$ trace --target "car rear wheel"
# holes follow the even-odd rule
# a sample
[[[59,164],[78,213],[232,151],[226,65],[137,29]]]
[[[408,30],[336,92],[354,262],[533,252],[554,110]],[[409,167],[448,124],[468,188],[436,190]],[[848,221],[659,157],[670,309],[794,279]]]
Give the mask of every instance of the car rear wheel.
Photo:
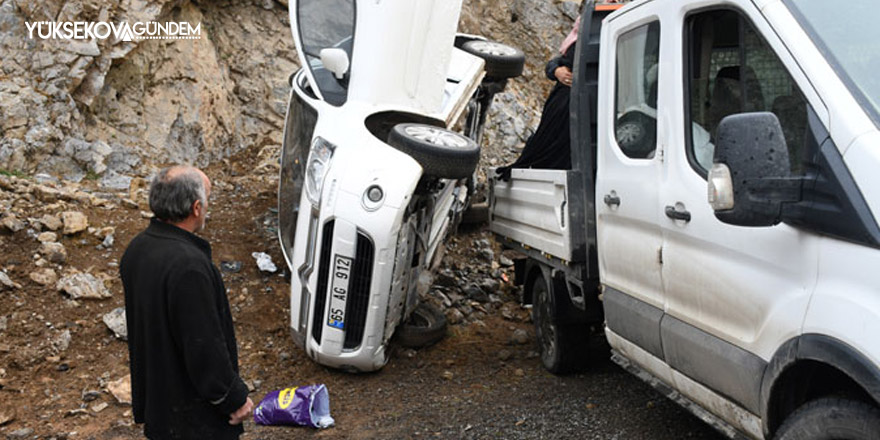
[[[388,144],[412,157],[421,165],[426,175],[440,178],[457,179],[468,177],[472,175],[480,159],[480,147],[472,140],[458,133],[438,127],[419,123],[402,123],[394,126],[389,135]]]
[[[549,288],[548,283],[543,274],[539,274],[533,281],[532,288],[533,307],[532,311],[536,332],[536,336],[539,347],[541,361],[546,370],[554,374],[563,374],[578,371],[585,367],[587,360],[586,343],[577,338],[582,338],[586,342],[587,334],[586,330],[577,325],[560,323],[557,319],[558,313],[553,291]]]
[[[435,307],[429,304],[422,302],[417,305],[407,321],[400,325],[396,332],[396,342],[404,347],[416,349],[426,347],[434,344],[442,340],[446,333],[447,326],[447,322],[443,313]]]
[[[788,417],[778,431],[775,440],[863,440],[876,439],[880,434],[880,408],[859,401],[841,398],[821,398],[803,405]]]
[[[516,48],[500,43],[493,41],[476,39],[462,44],[462,50],[482,58],[485,62],[486,77],[498,79],[504,79],[517,77],[522,74],[525,60],[523,52]]]

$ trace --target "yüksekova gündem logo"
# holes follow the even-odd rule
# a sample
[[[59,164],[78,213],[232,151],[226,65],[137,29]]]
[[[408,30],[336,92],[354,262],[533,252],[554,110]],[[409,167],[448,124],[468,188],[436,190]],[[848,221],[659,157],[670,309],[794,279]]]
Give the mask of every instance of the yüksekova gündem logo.
[[[169,40],[196,39],[201,39],[201,22],[194,26],[187,22],[136,22],[132,24],[125,22],[114,23],[108,22],[63,21],[63,22],[42,21],[25,23],[30,39],[86,40],[114,38],[118,41],[137,41],[155,39]]]

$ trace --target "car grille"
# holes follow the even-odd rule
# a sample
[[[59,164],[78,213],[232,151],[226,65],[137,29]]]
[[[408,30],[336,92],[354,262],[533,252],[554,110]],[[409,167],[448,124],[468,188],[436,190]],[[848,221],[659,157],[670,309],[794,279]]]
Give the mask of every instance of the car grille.
[[[369,301],[374,255],[374,245],[365,234],[358,233],[356,249],[356,256],[349,289],[348,299],[346,305],[346,319],[345,338],[343,348],[348,349],[357,348],[361,343],[364,332]]]
[[[360,346],[364,334],[369,301],[374,259],[374,246],[371,240],[364,234],[359,232],[357,236],[356,251],[346,304],[345,325],[344,330],[345,334],[343,349],[354,349]],[[334,230],[334,221],[325,224],[322,233],[322,240],[312,330],[312,335],[315,341],[320,344],[324,326],[326,325],[325,313],[330,275],[331,259]]]
[[[327,290],[329,280],[330,262],[332,249],[334,226],[334,221],[330,221],[325,224],[322,233],[322,240],[317,287],[315,298],[314,318],[312,328],[313,336],[316,342],[320,345],[325,319],[324,321]]]

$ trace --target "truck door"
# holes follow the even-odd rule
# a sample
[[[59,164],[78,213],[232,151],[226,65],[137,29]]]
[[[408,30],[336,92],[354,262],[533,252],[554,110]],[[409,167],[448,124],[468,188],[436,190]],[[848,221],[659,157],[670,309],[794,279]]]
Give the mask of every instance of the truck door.
[[[699,10],[689,12],[683,3],[678,15],[684,19],[673,34],[680,40],[674,49],[680,58],[675,65],[684,79],[683,91],[674,86],[680,100],[660,188],[660,214],[663,233],[662,276],[667,310],[661,325],[664,358],[670,367],[728,397],[754,413],[759,413],[760,381],[767,363],[781,343],[799,333],[817,274],[817,241],[814,236],[784,224],[765,228],[736,227],[717,221],[707,201],[707,171],[712,165],[714,134],[720,120],[729,114],[768,110],[778,115],[791,153],[793,173],[803,172],[797,158],[808,137],[807,120],[810,101],[819,102],[804,95],[810,85],[752,2],[742,1],[741,9],[728,6],[708,10],[704,1]],[[677,385],[687,393],[687,381],[683,379]]]
[[[596,186],[597,240],[600,272],[605,289],[603,299],[607,326],[613,332],[638,345],[657,357],[662,358],[659,336],[659,325],[664,304],[659,256],[663,236],[659,225],[659,187],[661,180],[662,161],[658,141],[665,134],[661,124],[657,124],[658,109],[665,105],[662,95],[658,97],[658,68],[660,61],[660,22],[656,20],[621,25],[615,20],[605,21],[602,36],[603,49],[615,53],[611,57],[603,55],[603,60],[614,60],[600,65],[602,87],[597,108],[614,110],[600,110],[596,116],[599,127]],[[650,14],[656,5],[649,3],[640,7]]]

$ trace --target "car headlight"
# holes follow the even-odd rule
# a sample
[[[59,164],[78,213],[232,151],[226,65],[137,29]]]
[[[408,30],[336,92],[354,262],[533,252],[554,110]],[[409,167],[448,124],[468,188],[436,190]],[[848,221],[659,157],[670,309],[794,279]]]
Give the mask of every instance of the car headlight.
[[[316,137],[313,141],[306,169],[306,174],[305,185],[307,197],[314,206],[320,204],[324,180],[330,167],[330,165],[335,148],[336,147],[320,137]]]

